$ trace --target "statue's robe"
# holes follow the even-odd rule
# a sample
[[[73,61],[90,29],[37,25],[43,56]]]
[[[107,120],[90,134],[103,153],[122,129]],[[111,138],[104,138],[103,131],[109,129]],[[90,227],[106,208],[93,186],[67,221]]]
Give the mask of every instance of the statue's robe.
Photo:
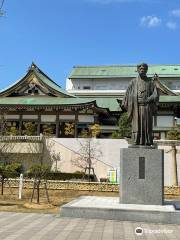
[[[134,144],[139,145],[152,145],[153,143],[153,136],[152,132],[153,122],[153,116],[156,112],[157,106],[159,99],[158,91],[154,82],[149,78],[141,79],[139,75],[137,78],[133,79],[132,80],[129,85],[123,100],[122,103],[122,108],[123,108],[127,111],[128,115],[128,119],[132,124],[132,139]]]

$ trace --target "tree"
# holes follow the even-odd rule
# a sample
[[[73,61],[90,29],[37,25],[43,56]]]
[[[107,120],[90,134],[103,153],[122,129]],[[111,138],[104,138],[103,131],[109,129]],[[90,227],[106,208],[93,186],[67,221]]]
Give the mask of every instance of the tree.
[[[99,124],[95,124],[90,127],[90,131],[91,137],[97,138],[95,137],[99,136],[100,132],[101,132],[100,127],[100,125]]]
[[[180,126],[176,126],[178,127],[174,128],[167,132],[167,139],[170,140],[180,140]]]
[[[24,130],[22,131],[23,133],[23,135],[32,136],[37,134],[37,128],[36,124],[31,122],[26,122],[28,123],[24,123],[23,126],[24,126]]]
[[[17,161],[21,159],[18,159],[14,158],[12,163],[11,154],[16,145],[16,141],[11,141],[6,137],[7,131],[7,122],[6,113],[4,112],[0,112],[0,124],[1,129],[0,134],[0,175],[1,189],[1,193],[3,196],[4,188],[4,182],[10,177],[17,177],[18,174],[22,172],[22,164]]]
[[[9,135],[14,136],[18,135],[18,131],[19,132],[16,127],[13,126],[11,127],[8,129],[7,128],[6,134]]]
[[[34,196],[34,191],[36,187],[37,191],[37,202],[39,205],[40,201],[40,186],[42,179],[46,179],[47,175],[50,171],[51,168],[48,164],[38,163],[33,165],[29,168],[28,173],[28,175],[33,177],[34,179],[34,183],[33,190],[31,198],[31,203]],[[46,196],[49,203],[49,197],[48,195],[46,181],[45,184]]]
[[[33,189],[31,197],[31,202],[33,201],[35,189],[37,190],[37,195],[36,200],[39,205],[40,202],[40,186],[43,180],[44,182],[44,187],[46,192],[46,196],[49,203],[49,199],[47,185],[47,175],[51,170],[53,163],[56,163],[61,160],[61,157],[59,152],[54,152],[53,147],[54,143],[50,140],[44,137],[43,136],[41,144],[32,144],[32,142],[30,142],[28,148],[30,154],[31,152],[30,166],[26,172],[28,176],[33,178],[34,182]]]
[[[112,134],[112,138],[126,138],[124,137],[130,138],[131,136],[131,125],[128,120],[128,116],[126,112],[124,112],[120,117],[119,122],[118,120],[118,125],[119,129],[113,133]]]
[[[65,123],[64,131],[65,135],[74,135],[75,131],[75,124],[73,123]]]
[[[42,126],[42,129],[43,135],[49,137],[53,135],[53,129],[51,125],[45,124]]]
[[[100,129],[100,125],[99,124],[96,124],[92,125],[88,128],[90,129],[82,129],[80,136],[83,138],[89,138],[87,137],[91,138],[95,138],[98,137],[101,131]]]
[[[91,169],[93,171],[93,175],[95,176],[94,169],[94,165],[97,160],[102,156],[102,152],[101,151],[98,147],[97,142],[92,138],[88,138],[81,141],[79,141],[80,147],[79,151],[77,152],[77,156],[73,159],[72,160],[72,164],[82,169],[85,173],[85,175],[87,170],[88,172],[88,181],[90,182]]]
[[[4,191],[4,184],[7,179],[8,181],[8,178],[12,178],[17,177],[19,176],[23,169],[22,168],[22,164],[18,163],[9,163],[9,164],[6,162],[2,163],[1,161],[0,166],[0,174],[1,190],[1,195],[3,195]]]
[[[81,137],[86,138],[83,142],[79,141],[80,147],[76,158],[74,159],[72,159],[72,164],[80,168],[86,173],[88,170],[88,179],[89,183],[90,181],[91,170],[93,173],[94,178],[95,176],[94,169],[94,165],[95,163],[99,158],[102,154],[101,150],[97,148],[97,143],[94,142],[94,138],[96,138],[100,133],[100,125],[98,124],[94,124],[88,129],[83,129],[81,132]]]

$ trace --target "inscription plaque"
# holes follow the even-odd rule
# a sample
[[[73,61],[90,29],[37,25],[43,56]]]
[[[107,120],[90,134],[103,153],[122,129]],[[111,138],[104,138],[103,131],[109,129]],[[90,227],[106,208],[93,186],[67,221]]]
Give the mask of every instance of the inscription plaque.
[[[139,157],[139,179],[145,179],[145,157]]]

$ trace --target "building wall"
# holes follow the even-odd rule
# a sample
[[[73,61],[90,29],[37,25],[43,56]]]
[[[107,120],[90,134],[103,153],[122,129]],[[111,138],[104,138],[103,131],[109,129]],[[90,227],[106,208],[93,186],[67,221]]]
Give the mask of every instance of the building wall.
[[[132,78],[126,77],[121,77],[117,78],[102,78],[80,79],[82,78],[76,79],[67,79],[66,82],[66,90],[70,92],[80,92],[83,90],[88,90],[83,88],[85,87],[90,87],[89,91],[90,90],[119,90],[121,91],[126,90],[128,85]],[[178,92],[180,93],[180,78],[174,77],[175,78],[160,77],[160,81],[173,91]]]
[[[160,127],[173,127],[174,123],[174,116],[171,115],[167,116],[169,115],[166,115],[162,116],[157,116],[157,126]]]
[[[107,177],[108,171],[112,169],[117,169],[120,173],[120,154],[121,148],[127,148],[128,144],[126,140],[120,139],[94,139],[95,146],[102,151],[101,157],[95,162],[94,169],[98,179]],[[60,171],[68,172],[72,172],[76,171],[80,169],[72,165],[72,159],[75,159],[80,149],[80,144],[86,139],[78,139],[73,138],[69,139],[64,139],[54,138],[50,140],[54,142],[53,151],[59,151],[62,160],[58,162],[58,167]],[[164,182],[165,186],[173,186],[173,169],[172,152],[170,146],[160,146],[159,148],[164,150],[164,171],[165,175]],[[179,179],[180,184],[180,155],[178,151],[177,156],[177,164]],[[180,151],[180,145],[176,148]]]
[[[97,152],[97,155],[99,155],[98,159],[93,160],[93,165],[95,172],[96,175],[98,179],[107,177],[108,171],[115,168],[119,170],[120,148],[120,146],[124,148],[127,147],[127,143],[125,140],[113,139],[93,139],[91,145]],[[74,172],[79,170],[83,170],[79,168],[73,164],[72,165],[72,161],[74,162],[79,155],[81,149],[81,145],[85,144],[85,143],[87,139],[79,138],[80,139],[70,138],[52,138],[51,141],[53,142],[52,146],[53,146],[51,150],[61,155],[61,161],[58,162],[58,169],[63,172]],[[98,154],[101,152],[103,154]],[[54,163],[54,169],[55,167],[55,163]]]
[[[127,88],[129,81],[130,83],[131,78],[115,78],[105,79],[99,78],[101,79],[67,79],[66,88],[66,90],[71,92],[71,90],[81,91],[82,90],[88,90],[88,89],[84,89],[88,87],[89,87],[89,91],[90,90],[124,90]]]

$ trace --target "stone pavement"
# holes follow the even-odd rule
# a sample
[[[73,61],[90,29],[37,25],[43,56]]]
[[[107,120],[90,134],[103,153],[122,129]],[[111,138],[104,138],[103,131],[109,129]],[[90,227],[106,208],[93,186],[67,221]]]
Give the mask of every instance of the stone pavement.
[[[73,218],[62,218],[58,215],[48,214],[24,213],[0,212],[0,240],[41,240],[101,240],[135,240],[139,239],[148,240],[180,240],[180,225],[157,224],[133,222],[129,222],[110,220],[87,219]],[[144,232],[142,235],[135,235],[135,229],[140,226]]]

